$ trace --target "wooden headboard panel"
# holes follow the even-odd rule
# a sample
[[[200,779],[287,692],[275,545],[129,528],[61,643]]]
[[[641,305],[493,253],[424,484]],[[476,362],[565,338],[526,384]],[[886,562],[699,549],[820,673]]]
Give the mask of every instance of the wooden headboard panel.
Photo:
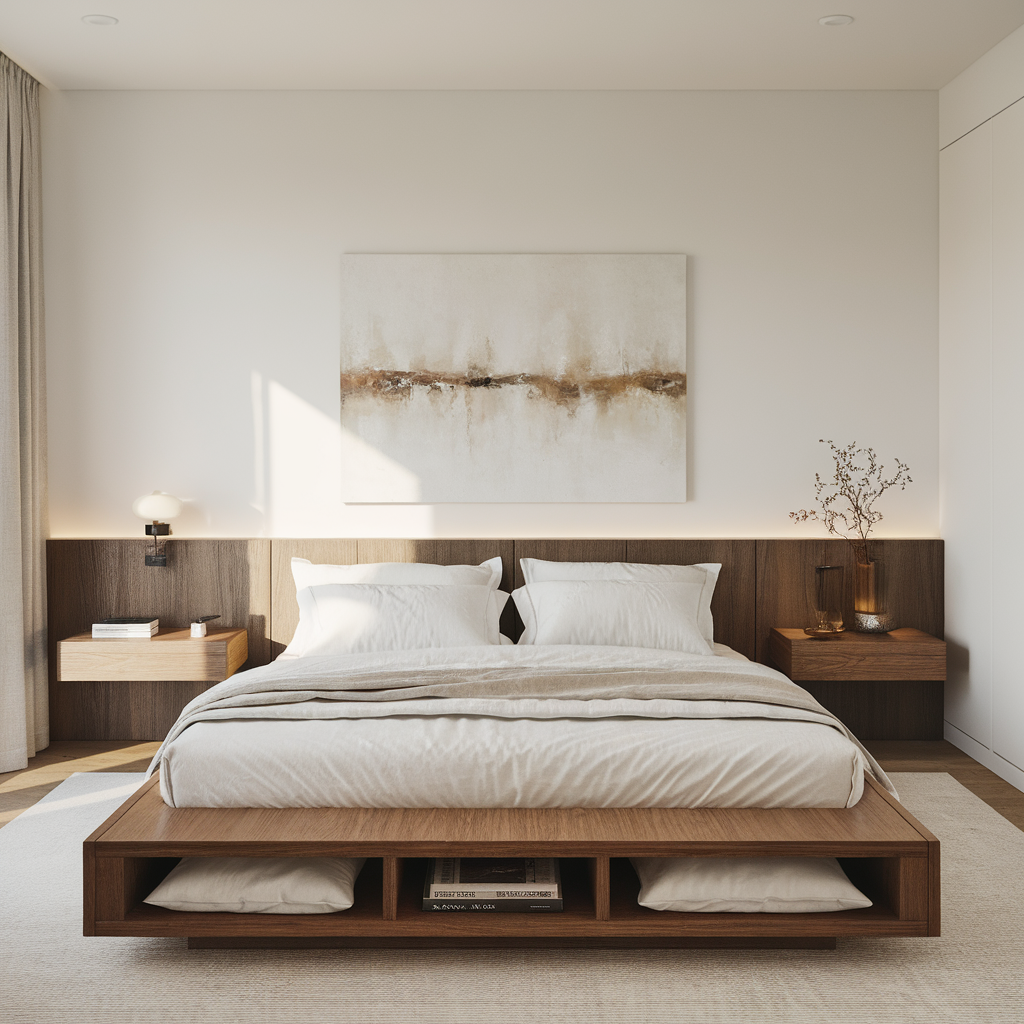
[[[290,567],[291,557],[302,557],[316,563],[361,564],[386,561],[427,562],[438,564],[477,564],[489,558],[501,555],[505,571],[501,586],[506,592],[524,584],[519,559],[525,557],[562,561],[627,561],[666,564],[691,564],[697,562],[721,562],[723,566],[712,604],[717,640],[753,659],[756,653],[755,606],[755,540],[430,540],[274,539],[271,549],[271,639],[275,655],[291,640],[299,619]],[[503,633],[517,640],[523,628],[510,601],[502,621]]]
[[[852,577],[851,547],[841,540],[571,539],[533,540],[169,539],[167,569],[144,567],[145,540],[51,540],[47,544],[50,657],[51,735],[55,738],[156,738],[164,734],[182,705],[206,687],[200,683],[61,683],[56,680],[56,641],[88,628],[91,621],[111,615],[154,614],[170,625],[184,625],[192,615],[222,613],[221,625],[244,626],[249,630],[249,667],[268,663],[291,641],[298,615],[289,561],[294,555],[322,563],[348,564],[398,560],[473,565],[500,554],[505,568],[501,588],[510,591],[523,582],[518,559],[528,557],[567,561],[627,561],[672,564],[712,561],[724,564],[712,603],[717,640],[763,663],[772,626],[800,626],[810,620],[809,587],[815,564],[844,564]],[[805,683],[806,688],[864,738],[938,739],[942,736],[942,687],[930,682],[895,683]],[[943,636],[943,542],[939,540],[886,540],[873,543],[883,566],[889,605],[903,624]],[[510,601],[502,620],[503,633],[517,639],[521,628]],[[97,731],[100,718],[108,723],[106,734]],[[852,586],[846,585],[851,606]]]

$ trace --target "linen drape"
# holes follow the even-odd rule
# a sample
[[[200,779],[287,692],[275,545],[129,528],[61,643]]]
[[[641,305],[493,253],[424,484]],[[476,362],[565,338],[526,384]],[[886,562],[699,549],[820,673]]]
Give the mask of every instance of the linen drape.
[[[48,743],[45,595],[45,538],[48,531],[47,510],[41,234],[39,83],[4,55],[0,54],[0,235],[0,773],[25,767],[28,758]]]

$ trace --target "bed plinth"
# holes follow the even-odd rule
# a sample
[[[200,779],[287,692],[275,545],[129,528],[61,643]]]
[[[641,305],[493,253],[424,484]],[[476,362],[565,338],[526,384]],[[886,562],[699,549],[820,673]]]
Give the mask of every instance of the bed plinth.
[[[529,948],[534,949],[569,948],[616,949],[630,948],[739,949],[795,949],[834,950],[838,944],[836,938],[798,937],[786,938],[663,936],[651,938],[638,937],[624,938],[581,937],[515,938],[448,937],[442,943],[433,938],[376,938],[368,939],[341,937],[322,939],[284,938],[189,938],[187,948],[191,950],[259,949],[341,949],[364,948],[384,949],[467,948]]]
[[[154,776],[84,842],[84,933],[89,936],[184,936],[195,950],[225,948],[508,946],[834,948],[836,936],[933,936],[939,934],[939,845],[937,839],[870,778],[861,801],[851,809],[376,809],[372,808],[246,809],[169,808],[163,802]],[[689,856],[837,856],[852,879],[874,902],[874,907],[832,913],[798,914],[675,913],[651,911],[636,904],[639,885],[627,857]],[[186,913],[151,906],[142,901],[179,858],[202,856],[360,856],[368,859],[356,885],[354,907],[341,913],[309,915]],[[443,856],[555,856],[563,859],[564,912],[547,914],[425,912],[420,909],[425,858]]]

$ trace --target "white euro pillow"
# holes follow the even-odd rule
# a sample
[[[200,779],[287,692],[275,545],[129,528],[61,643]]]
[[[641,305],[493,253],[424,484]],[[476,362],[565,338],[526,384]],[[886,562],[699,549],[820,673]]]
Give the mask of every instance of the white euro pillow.
[[[557,581],[580,581],[613,580],[638,583],[694,583],[702,587],[696,624],[709,644],[714,642],[711,602],[717,581],[722,567],[721,563],[697,563],[690,565],[672,565],[620,562],[563,562],[526,558],[521,558],[520,563],[526,584]]]
[[[678,583],[635,583],[613,580],[593,581],[556,581],[526,584],[512,595],[524,624],[524,631],[518,643],[525,645],[547,645],[560,644],[626,646],[678,651],[707,656],[714,654],[711,645],[701,634],[696,622],[704,582]]]
[[[800,857],[716,858],[636,858],[631,861],[641,881],[638,903],[653,910],[706,913],[800,913],[831,912],[872,906],[872,902],[850,882],[836,859]]]
[[[208,858],[184,858],[143,902],[177,911],[282,914],[308,914],[337,912],[350,908],[354,901],[354,883],[364,863],[364,858],[254,858],[236,857]]]
[[[500,643],[499,617],[508,595],[489,586],[472,584],[432,585],[327,584],[302,588],[297,594],[304,631],[288,648],[288,653],[301,657],[430,648],[496,645]]]

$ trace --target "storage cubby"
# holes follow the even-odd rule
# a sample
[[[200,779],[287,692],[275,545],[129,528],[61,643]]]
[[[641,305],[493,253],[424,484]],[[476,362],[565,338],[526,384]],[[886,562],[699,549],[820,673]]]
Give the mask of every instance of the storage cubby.
[[[893,904],[892,894],[877,882],[884,876],[892,876],[894,868],[885,858],[858,858],[842,859],[841,863],[853,883],[873,901],[873,907],[824,913],[794,914],[691,913],[653,910],[638,904],[640,881],[627,858],[613,858],[610,866],[611,894],[610,920],[614,922],[629,922],[661,930],[678,929],[682,932],[708,929],[729,934],[775,933],[798,924],[811,934],[858,934],[876,924],[888,922],[895,926],[899,926],[899,915]]]
[[[424,911],[421,906],[428,858],[404,860],[397,912],[397,921],[414,923],[422,927],[431,927],[421,919],[429,918],[443,924],[445,920],[470,917],[494,920],[494,928],[502,929],[501,919],[509,918],[537,920],[541,917],[592,921],[595,917],[595,906],[589,859],[580,858],[559,858],[563,893],[563,910],[550,912],[498,913],[463,911]],[[523,856],[533,855],[526,851]]]

